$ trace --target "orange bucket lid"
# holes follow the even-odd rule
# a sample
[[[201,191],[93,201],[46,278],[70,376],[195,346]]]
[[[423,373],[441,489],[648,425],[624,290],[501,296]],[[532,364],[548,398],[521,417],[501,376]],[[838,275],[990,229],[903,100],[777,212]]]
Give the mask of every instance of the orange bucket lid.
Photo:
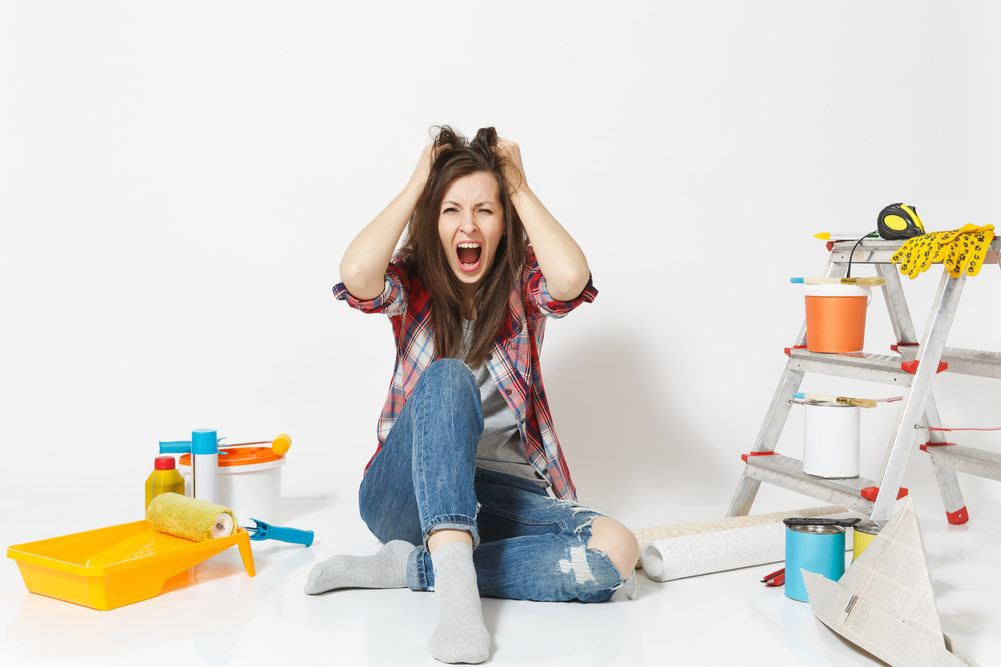
[[[284,455],[275,454],[271,448],[267,446],[257,447],[223,447],[219,449],[218,467],[226,467],[248,465],[277,461],[284,459]],[[185,453],[180,456],[180,465],[191,466],[191,453]]]

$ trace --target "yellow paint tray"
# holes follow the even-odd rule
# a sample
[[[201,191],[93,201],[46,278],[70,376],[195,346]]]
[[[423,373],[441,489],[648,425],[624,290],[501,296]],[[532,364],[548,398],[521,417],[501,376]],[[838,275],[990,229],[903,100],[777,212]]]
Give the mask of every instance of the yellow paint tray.
[[[160,593],[168,579],[236,544],[248,575],[256,576],[248,533],[241,528],[232,536],[201,542],[197,542],[154,531],[146,520],[134,522],[8,547],[7,557],[16,561],[27,589],[32,592],[100,610],[108,610],[155,597]]]

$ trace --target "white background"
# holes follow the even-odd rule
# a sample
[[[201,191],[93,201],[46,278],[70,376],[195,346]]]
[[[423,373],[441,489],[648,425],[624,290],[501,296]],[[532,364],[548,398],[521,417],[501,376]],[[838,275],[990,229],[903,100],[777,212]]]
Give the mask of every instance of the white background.
[[[447,123],[470,135],[487,124],[522,146],[529,184],[586,252],[600,297],[548,328],[542,364],[557,427],[582,500],[636,527],[686,519],[686,504],[726,509],[766,410],[802,316],[802,298],[788,277],[820,274],[827,256],[817,231],[874,229],[877,212],[892,201],[916,205],[929,231],[997,221],[1001,102],[1001,10],[991,2],[770,2],[613,3],[7,2],[0,4],[0,406],[4,471],[0,500],[139,499],[160,439],[185,439],[194,428],[216,428],[232,442],[292,434],[283,496],[298,499],[351,500],[376,441],[375,425],[393,369],[392,333],[384,317],[359,315],[331,297],[340,257],[353,236],[404,186],[433,124]],[[949,345],[1000,350],[997,267],[968,282]],[[947,375],[939,377],[936,394],[946,426],[1001,425],[998,383]],[[863,414],[863,475],[877,477],[895,412],[892,406]],[[942,509],[929,463],[916,449],[904,482],[924,506]],[[878,295],[869,310],[866,351],[886,353],[893,337]],[[938,281],[938,267],[906,286],[919,332]],[[882,397],[894,389],[808,376],[805,390]],[[978,503],[1001,499],[998,483],[960,477],[974,521]],[[763,486],[756,508],[820,504]],[[778,450],[799,458],[803,414],[796,408]],[[1001,435],[962,435],[961,442],[998,450]]]

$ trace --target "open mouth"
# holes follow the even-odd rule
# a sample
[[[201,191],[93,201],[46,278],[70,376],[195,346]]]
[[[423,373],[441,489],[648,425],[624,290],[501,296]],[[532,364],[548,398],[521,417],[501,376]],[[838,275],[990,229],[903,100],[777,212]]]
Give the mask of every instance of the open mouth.
[[[479,267],[482,249],[478,242],[461,242],[456,247],[456,253],[457,259],[460,269],[466,272],[473,272]]]

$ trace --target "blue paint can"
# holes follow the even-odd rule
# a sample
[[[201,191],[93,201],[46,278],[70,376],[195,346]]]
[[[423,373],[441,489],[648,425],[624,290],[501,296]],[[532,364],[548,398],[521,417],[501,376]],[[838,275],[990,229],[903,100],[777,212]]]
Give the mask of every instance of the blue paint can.
[[[819,574],[835,582],[845,573],[845,529],[839,526],[823,525],[786,525],[785,596],[807,603],[808,597],[801,569]]]

